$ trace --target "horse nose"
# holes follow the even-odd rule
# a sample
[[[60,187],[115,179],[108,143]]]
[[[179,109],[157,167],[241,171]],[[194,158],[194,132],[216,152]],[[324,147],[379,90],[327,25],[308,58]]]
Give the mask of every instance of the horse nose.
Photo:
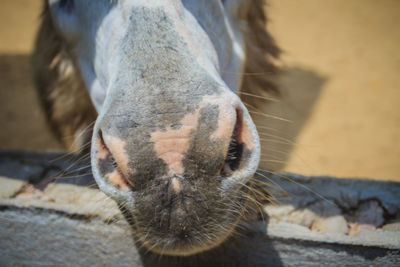
[[[231,101],[212,101],[203,103],[196,110],[182,115],[181,119],[172,124],[161,127],[144,127],[140,132],[147,132],[148,140],[129,140],[129,135],[125,135],[125,139],[100,130],[94,146],[95,164],[101,176],[116,187],[125,189],[135,184],[142,184],[149,180],[164,177],[168,180],[176,175],[189,178],[231,177],[249,167],[249,161],[258,145],[258,138],[253,123],[242,103]],[[129,131],[129,129],[122,129],[122,131]],[[150,171],[157,169],[157,173]]]
[[[231,125],[225,127],[231,129],[231,131],[225,131],[222,137],[223,138],[228,141],[228,146],[225,150],[225,156],[224,161],[219,172],[220,175],[226,177],[232,176],[236,172],[240,172],[247,168],[249,164],[249,160],[253,160],[257,165],[258,159],[254,161],[253,153],[256,152],[259,140],[253,123],[247,112],[243,107],[237,106],[235,109],[235,119]],[[222,122],[224,125],[226,122]]]

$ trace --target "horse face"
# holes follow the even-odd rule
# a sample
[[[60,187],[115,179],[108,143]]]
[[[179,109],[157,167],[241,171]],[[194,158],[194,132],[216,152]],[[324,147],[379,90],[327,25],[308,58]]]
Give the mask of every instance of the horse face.
[[[128,217],[132,218],[136,238],[148,248],[156,252],[174,255],[189,255],[218,245],[231,233],[242,213],[245,200],[244,187],[254,173],[258,164],[260,147],[257,132],[248,112],[236,94],[244,61],[241,31],[243,24],[234,17],[242,1],[156,0],[95,1],[85,0],[50,0],[50,8],[54,22],[75,60],[99,115],[95,123],[91,149],[92,171],[100,189],[117,201]]]

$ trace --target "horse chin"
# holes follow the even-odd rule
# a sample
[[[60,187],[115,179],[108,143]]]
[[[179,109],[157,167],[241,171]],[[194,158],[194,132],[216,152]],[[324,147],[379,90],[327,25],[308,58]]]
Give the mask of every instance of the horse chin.
[[[235,230],[240,220],[237,216],[235,221],[227,223],[230,226],[225,226],[224,230],[220,230],[216,232],[209,232],[195,233],[198,235],[189,234],[176,236],[166,235],[161,233],[158,238],[154,238],[155,234],[152,239],[146,239],[146,237],[140,234],[136,235],[136,239],[146,250],[160,255],[177,256],[189,256],[205,252],[216,248],[220,246],[230,238]],[[136,229],[138,234],[144,232],[140,229]]]

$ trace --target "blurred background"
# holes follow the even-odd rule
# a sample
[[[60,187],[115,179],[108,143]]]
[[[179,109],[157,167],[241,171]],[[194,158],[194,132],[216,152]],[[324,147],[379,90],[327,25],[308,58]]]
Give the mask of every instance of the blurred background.
[[[263,143],[262,167],[274,170],[280,170],[310,175],[328,175],[346,177],[365,177],[384,180],[400,180],[400,0],[269,0],[268,12],[270,21],[269,29],[284,52],[278,64],[283,68],[278,80],[282,94],[279,100],[265,105],[263,111],[286,120],[255,116]],[[49,131],[32,85],[30,59],[35,33],[38,26],[42,0],[1,0],[0,12],[0,147],[33,150],[61,150],[61,146]]]

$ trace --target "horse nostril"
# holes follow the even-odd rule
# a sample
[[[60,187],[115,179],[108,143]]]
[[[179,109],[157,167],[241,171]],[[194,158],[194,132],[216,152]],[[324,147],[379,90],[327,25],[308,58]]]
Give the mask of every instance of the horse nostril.
[[[126,178],[118,164],[111,150],[107,145],[103,137],[103,134],[101,130],[99,130],[96,142],[95,149],[95,154],[96,162],[95,166],[98,168],[99,174],[101,177],[120,189],[127,189],[132,186]]]
[[[233,172],[239,168],[241,162],[243,151],[244,144],[241,140],[240,136],[243,129],[243,121],[242,112],[237,109],[236,112],[236,122],[231,138],[226,157],[224,164],[221,170],[221,176],[230,176]]]
[[[115,159],[110,150],[105,143],[104,138],[103,140],[103,135],[101,130],[100,129],[98,134],[99,142],[99,151],[102,151],[108,155],[108,159],[112,166],[116,169],[118,168],[118,165]]]
[[[231,171],[235,171],[239,167],[242,154],[243,150],[243,144],[239,144],[237,140],[233,138],[232,138],[230,143],[226,159],[224,164],[227,165]],[[225,170],[225,165],[224,168]]]

